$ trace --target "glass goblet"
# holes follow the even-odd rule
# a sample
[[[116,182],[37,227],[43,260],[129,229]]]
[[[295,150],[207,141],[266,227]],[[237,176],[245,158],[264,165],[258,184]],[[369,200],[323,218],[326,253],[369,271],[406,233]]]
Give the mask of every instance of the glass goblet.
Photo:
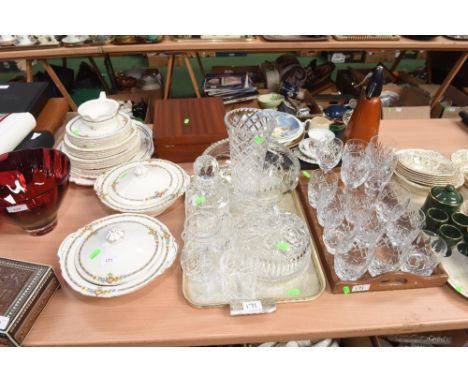
[[[341,177],[344,184],[348,187],[356,188],[362,184],[367,178],[371,166],[369,158],[366,151],[367,142],[359,139],[352,139],[347,141],[344,146],[342,156]]]
[[[340,162],[343,148],[343,141],[336,137],[332,139],[324,139],[320,140],[316,151],[317,157],[317,161],[320,168],[326,172],[330,171],[332,169]]]
[[[323,239],[325,246],[327,250],[330,254],[335,255],[339,253],[346,253],[352,245],[354,237],[356,233],[355,226],[351,223],[345,220],[342,220],[341,223],[334,227],[329,227],[325,226],[323,233]]]
[[[406,245],[412,243],[416,238],[420,232],[424,224],[425,220],[425,216],[424,212],[419,209],[415,209],[407,211],[394,221],[392,221],[387,224],[386,231],[387,236],[390,240],[393,245]]]
[[[394,272],[400,269],[401,264],[404,251],[404,247],[396,246],[392,245],[389,239],[384,236],[376,245],[375,248],[374,255],[369,265],[368,270],[371,276],[373,277],[390,272]]]
[[[358,241],[354,241],[348,252],[341,254],[334,255],[334,269],[337,276],[340,280],[347,281],[353,281],[357,280],[366,272],[373,255],[373,247],[370,247]]]
[[[379,195],[376,201],[375,207],[378,214],[381,219],[387,222],[395,221],[398,217],[402,215],[410,203],[411,195],[410,193],[402,188],[395,182],[390,182],[385,186],[383,190]]]
[[[422,276],[430,276],[447,252],[447,243],[436,234],[430,231],[423,230],[417,238],[414,243],[406,248],[403,257],[401,268],[402,271],[411,273]]]
[[[336,174],[332,172],[325,173],[322,169],[318,169],[311,172],[311,176],[308,185],[308,197],[309,203],[312,207],[317,208],[317,204],[319,199],[325,198],[329,198],[330,201],[334,196],[338,187],[338,178]]]

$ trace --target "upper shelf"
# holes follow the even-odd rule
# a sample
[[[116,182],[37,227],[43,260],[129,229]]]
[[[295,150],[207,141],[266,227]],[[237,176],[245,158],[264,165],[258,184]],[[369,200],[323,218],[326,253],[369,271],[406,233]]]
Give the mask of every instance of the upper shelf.
[[[169,53],[176,52],[225,51],[268,52],[302,51],[367,50],[381,49],[394,50],[418,50],[441,51],[468,51],[468,41],[456,41],[440,36],[428,41],[413,40],[403,37],[396,41],[337,41],[330,37],[328,41],[311,41],[303,42],[281,41],[266,41],[260,36],[251,41],[187,41],[179,42],[175,41],[169,36],[165,36],[162,42],[150,44],[118,45],[113,44],[98,46],[44,48],[17,50],[0,48],[0,60],[25,59],[44,59],[57,57],[96,56],[106,54],[114,55],[159,52]]]

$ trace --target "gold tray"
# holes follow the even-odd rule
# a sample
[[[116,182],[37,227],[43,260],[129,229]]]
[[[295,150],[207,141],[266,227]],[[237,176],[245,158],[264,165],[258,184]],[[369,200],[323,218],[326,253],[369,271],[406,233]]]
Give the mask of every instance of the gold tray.
[[[193,37],[187,38],[189,37],[180,37],[176,35],[175,36],[171,36],[171,39],[176,42],[185,42],[189,43],[194,42],[228,42],[226,43],[233,42],[249,42],[257,40],[257,36],[251,35],[247,37],[233,38],[223,38],[222,36],[218,37],[209,38]]]
[[[312,300],[320,296],[324,290],[326,285],[326,280],[318,255],[315,243],[310,233],[310,229],[307,225],[309,231],[311,252],[311,261],[308,267],[294,278],[279,282],[273,282],[257,281],[257,287],[259,294],[258,299],[265,301],[277,303],[308,301]],[[182,283],[183,295],[190,304],[198,308],[217,307],[225,305],[229,305],[229,301],[224,301],[221,292],[221,286],[217,287],[214,285],[209,287],[210,291],[217,292],[220,294],[212,293],[207,297],[203,292],[207,288],[206,284],[193,282],[184,273]],[[279,207],[284,210],[296,213],[302,219],[307,223],[302,206],[296,191],[295,192],[286,194],[280,202]]]

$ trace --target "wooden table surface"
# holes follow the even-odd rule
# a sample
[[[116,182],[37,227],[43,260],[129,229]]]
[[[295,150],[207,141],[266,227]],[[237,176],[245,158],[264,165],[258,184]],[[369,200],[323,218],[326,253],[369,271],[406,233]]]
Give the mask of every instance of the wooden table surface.
[[[0,60],[25,59],[42,59],[58,57],[89,56],[97,56],[105,54],[115,55],[160,52],[189,52],[212,51],[233,51],[266,52],[311,51],[356,50],[373,50],[377,49],[398,50],[459,51],[468,51],[468,41],[456,41],[440,36],[428,41],[419,41],[402,37],[397,41],[337,41],[330,37],[328,41],[306,42],[276,41],[266,41],[260,36],[251,41],[212,41],[200,40],[176,42],[169,36],[165,36],[161,43],[121,45],[111,44],[100,46],[90,46],[16,49],[12,48],[0,48]]]
[[[30,237],[17,227],[6,223],[0,223],[0,256],[35,262],[52,264],[62,283],[62,288],[56,292],[38,319],[23,344],[28,346],[79,345],[202,345],[246,343],[295,339],[362,336],[468,328],[468,301],[448,286],[437,288],[388,292],[375,292],[345,295],[332,295],[328,289],[317,299],[310,302],[279,304],[275,313],[267,315],[231,317],[227,308],[198,309],[191,306],[184,299],[181,289],[181,269],[177,261],[169,271],[138,292],[130,295],[108,300],[82,297],[71,290],[61,279],[56,253],[59,245],[66,235],[92,220],[113,213],[99,202],[92,189],[71,185],[60,210],[58,226],[50,233],[42,237]],[[381,121],[381,136],[396,138],[400,147],[420,147],[437,149],[447,155],[460,148],[468,148],[468,129],[452,120]],[[170,228],[179,243],[184,214],[182,197],[172,208],[158,218]]]

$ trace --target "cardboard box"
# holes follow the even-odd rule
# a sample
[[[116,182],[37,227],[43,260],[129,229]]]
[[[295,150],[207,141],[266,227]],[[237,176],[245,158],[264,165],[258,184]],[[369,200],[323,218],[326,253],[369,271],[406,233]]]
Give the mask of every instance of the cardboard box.
[[[432,111],[432,117],[435,118],[458,119],[460,111],[464,111],[468,112],[468,95],[464,92],[452,86],[449,86],[441,100],[435,106]],[[440,85],[429,84],[420,87],[426,90],[432,97],[440,86]]]
[[[411,59],[426,60],[427,56],[427,52],[423,50],[405,50],[405,54],[404,59]],[[395,57],[399,56],[400,52],[400,50],[396,50],[395,53]]]
[[[157,53],[149,53],[147,55],[148,67],[151,68],[163,68],[167,67],[169,58],[169,55]],[[182,66],[182,56],[180,55],[176,55],[175,60],[175,66],[179,67]]]
[[[382,91],[392,91],[400,95],[400,101],[398,106],[392,107],[382,107],[382,119],[429,119],[431,115],[430,110],[430,102],[431,98],[429,94],[422,89],[415,87],[401,86],[393,84],[385,84]]]
[[[341,52],[335,51],[336,52],[323,52],[322,55],[329,61],[336,64],[349,63],[359,63],[364,62],[365,55],[365,51],[345,51]]]
[[[123,92],[106,96],[109,98],[119,100],[130,100],[136,103],[141,101],[145,101],[148,105],[145,118],[145,123],[150,124],[153,122],[153,108],[154,100],[162,99],[162,89],[148,91],[138,90],[140,89],[133,88],[131,92]]]
[[[395,51],[391,50],[368,50],[370,51],[366,51],[365,58],[365,63],[372,63],[389,62],[393,62],[395,58]]]

